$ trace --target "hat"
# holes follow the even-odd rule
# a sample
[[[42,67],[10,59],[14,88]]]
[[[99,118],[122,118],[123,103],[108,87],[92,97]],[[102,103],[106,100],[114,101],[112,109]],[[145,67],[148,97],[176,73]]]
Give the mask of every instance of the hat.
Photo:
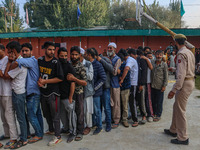
[[[186,36],[182,34],[176,34],[174,37],[174,39],[183,39],[187,40]]]
[[[112,46],[112,48],[113,46],[116,50],[117,46],[114,42],[112,42],[108,44],[108,47]]]
[[[85,54],[85,50],[82,48],[80,48],[80,54],[84,55]]]

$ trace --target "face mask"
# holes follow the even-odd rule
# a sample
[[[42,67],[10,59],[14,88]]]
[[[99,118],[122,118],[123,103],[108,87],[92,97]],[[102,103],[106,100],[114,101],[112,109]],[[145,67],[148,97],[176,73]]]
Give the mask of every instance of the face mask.
[[[62,63],[67,63],[67,59],[61,58],[59,58],[59,61]]]
[[[79,58],[75,59],[71,59],[72,63],[77,63],[79,60]]]
[[[109,57],[110,57],[115,53],[113,51],[111,52],[107,51],[108,58]]]

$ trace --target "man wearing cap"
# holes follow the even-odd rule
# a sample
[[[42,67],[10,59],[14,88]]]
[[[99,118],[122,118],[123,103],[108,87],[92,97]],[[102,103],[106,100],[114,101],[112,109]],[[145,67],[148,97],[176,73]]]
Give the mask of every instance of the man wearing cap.
[[[115,53],[115,49],[116,51],[117,45],[114,43],[112,42],[108,44],[108,48],[107,53],[108,57],[111,59],[113,67],[113,73],[111,75],[111,100],[112,112],[112,116],[114,123],[112,127],[113,128],[117,128],[119,126],[120,116],[120,89],[118,73],[119,73],[119,68],[121,65],[121,60]]]
[[[94,82],[93,78],[94,74],[93,67],[92,63],[89,61],[84,59],[85,50],[82,48],[80,48],[80,62],[84,65],[86,72],[87,80],[87,84],[84,88],[84,118],[85,128],[83,132],[84,135],[86,135],[90,133],[92,125],[92,121],[93,107],[93,95],[95,94],[94,87]]]
[[[173,114],[171,126],[169,130],[167,129],[164,130],[165,133],[174,137],[177,137],[177,139],[173,139],[172,138],[171,143],[175,144],[179,144],[188,145],[189,143],[189,139],[187,134],[186,107],[187,101],[194,87],[195,58],[192,52],[186,48],[184,44],[187,39],[185,35],[181,34],[178,34],[174,36],[175,42],[176,47],[177,46],[178,50],[176,64],[177,65],[176,76],[177,77],[176,82],[171,90],[168,95],[168,98],[171,99],[175,96],[175,100],[173,108]]]

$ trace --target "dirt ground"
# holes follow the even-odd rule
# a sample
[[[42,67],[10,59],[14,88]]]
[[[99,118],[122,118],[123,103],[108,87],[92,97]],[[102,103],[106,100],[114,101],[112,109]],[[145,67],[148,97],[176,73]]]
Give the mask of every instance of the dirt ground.
[[[77,142],[75,141],[69,144],[67,142],[66,144],[67,136],[63,134],[62,139],[63,141],[57,145],[52,147],[47,146],[48,141],[53,137],[45,135],[42,141],[40,141],[34,144],[30,144],[20,149],[23,150],[66,150],[64,149],[73,150],[134,150],[132,149],[139,150],[200,150],[200,137],[199,139],[200,131],[200,116],[199,118],[200,110],[200,100],[195,96],[200,96],[200,91],[195,89],[190,97],[188,101],[187,109],[188,131],[190,140],[190,144],[187,146],[179,145],[175,145],[170,143],[171,137],[164,134],[162,129],[169,128],[171,121],[172,114],[172,110],[174,99],[171,100],[167,99],[167,94],[171,89],[174,81],[174,77],[170,76],[169,84],[165,92],[165,96],[164,100],[163,109],[162,119],[158,122],[146,123],[145,125],[141,125],[135,128],[131,127],[125,128],[121,125],[116,129],[111,130],[108,134],[104,129],[99,135],[92,135],[92,132],[88,135],[84,137],[82,141]],[[2,124],[0,127],[0,133],[3,133]],[[44,121],[45,125],[45,131],[47,128],[46,121]],[[1,142],[4,144],[8,141],[5,140]]]

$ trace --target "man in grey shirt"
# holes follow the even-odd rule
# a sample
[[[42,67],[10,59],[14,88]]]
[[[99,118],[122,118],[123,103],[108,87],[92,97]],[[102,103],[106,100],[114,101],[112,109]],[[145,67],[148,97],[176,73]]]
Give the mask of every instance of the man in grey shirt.
[[[152,61],[153,69],[151,73],[151,78],[152,96],[152,101],[154,116],[154,121],[156,122],[160,120],[161,118],[162,111],[163,107],[163,100],[164,92],[166,88],[168,81],[168,68],[166,63],[162,61],[163,55],[163,51],[159,50],[157,51],[156,52],[156,60],[154,61]]]

